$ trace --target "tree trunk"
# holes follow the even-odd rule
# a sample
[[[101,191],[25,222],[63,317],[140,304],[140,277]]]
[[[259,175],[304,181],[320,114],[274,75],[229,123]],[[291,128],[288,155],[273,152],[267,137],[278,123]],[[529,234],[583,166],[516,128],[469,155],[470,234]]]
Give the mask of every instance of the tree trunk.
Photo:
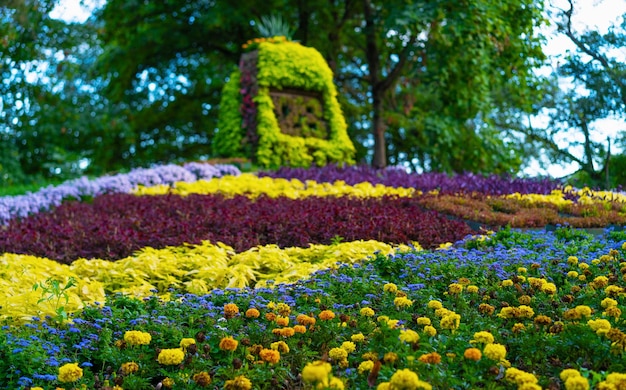
[[[383,120],[383,113],[382,96],[381,92],[376,89],[372,90],[373,98],[373,109],[372,132],[374,140],[374,152],[372,166],[376,168],[382,168],[386,167],[387,163],[385,133],[385,128]]]

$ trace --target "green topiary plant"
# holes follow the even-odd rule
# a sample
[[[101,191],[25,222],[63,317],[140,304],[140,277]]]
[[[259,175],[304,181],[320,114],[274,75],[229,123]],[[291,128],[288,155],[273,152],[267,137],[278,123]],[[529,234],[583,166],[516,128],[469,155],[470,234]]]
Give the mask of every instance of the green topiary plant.
[[[354,164],[355,149],[347,133],[347,126],[338,102],[332,72],[319,52],[313,48],[307,47],[277,36],[269,38],[256,38],[243,45],[249,51],[243,55],[238,75],[235,71],[223,92],[217,130],[213,143],[213,155],[221,157],[248,157],[261,167],[274,168],[281,166],[308,167],[313,164],[321,166],[330,162]],[[322,105],[299,98],[293,100],[304,102],[304,109],[314,116],[321,113],[323,125],[290,119],[303,129],[298,135],[281,130],[276,113],[271,91],[299,91],[319,96]],[[275,100],[281,103],[282,96]]]

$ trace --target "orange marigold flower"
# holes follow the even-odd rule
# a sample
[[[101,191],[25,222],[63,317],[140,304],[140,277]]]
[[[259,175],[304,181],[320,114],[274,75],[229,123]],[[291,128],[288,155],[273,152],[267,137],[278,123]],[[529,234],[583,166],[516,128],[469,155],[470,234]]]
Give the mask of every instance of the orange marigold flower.
[[[429,364],[437,364],[441,363],[441,355],[436,352],[430,352],[432,353],[423,354],[417,359],[421,362]]]
[[[259,355],[262,360],[266,362],[275,364],[276,362],[277,364],[280,359],[280,353],[278,350],[268,349],[265,348],[260,351]]]
[[[246,310],[245,315],[248,318],[258,318],[260,315],[260,313],[258,309],[254,308],[248,308],[250,309]]]
[[[238,341],[233,338],[229,336],[230,337],[225,337],[220,340],[219,347],[221,350],[228,351],[234,351],[236,350],[238,345]]]
[[[277,325],[282,326],[287,326],[289,323],[289,317],[278,316],[275,321],[276,321]]]
[[[302,325],[295,325],[293,328],[294,332],[297,333],[306,333],[306,327]]]
[[[330,310],[324,310],[319,314],[319,318],[322,320],[332,320],[334,317],[335,319],[335,313]]]
[[[239,309],[237,305],[233,303],[229,303],[224,306],[224,317],[227,318],[232,318],[238,314],[239,313]]]
[[[467,348],[464,353],[464,358],[471,360],[476,361],[480,360],[482,356],[482,352],[477,348]]]
[[[316,319],[313,317],[304,314],[300,314],[296,316],[296,321],[298,324],[307,326],[309,325],[313,325],[316,323]]]
[[[225,381],[224,385],[224,389],[229,390],[249,390],[252,388],[252,384],[250,380],[246,377],[242,375],[235,377],[234,379]]]
[[[276,319],[277,315],[275,313],[269,312],[267,314],[266,312],[265,318],[269,321],[274,321]]]

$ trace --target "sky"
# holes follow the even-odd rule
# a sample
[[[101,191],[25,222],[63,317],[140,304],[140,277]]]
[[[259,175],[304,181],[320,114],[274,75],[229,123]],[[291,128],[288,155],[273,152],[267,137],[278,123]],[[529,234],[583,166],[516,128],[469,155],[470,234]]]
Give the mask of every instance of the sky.
[[[626,11],[626,0],[574,0],[576,11],[573,16],[573,26],[577,31],[581,32],[587,29],[594,30],[605,33],[609,26],[620,23],[621,17]],[[94,5],[103,4],[106,0],[64,0],[51,12],[52,17],[71,21],[82,22],[88,18]],[[554,33],[556,27],[550,26],[545,29],[544,34],[549,37],[543,51],[549,56],[554,56],[553,67],[555,66],[559,55],[565,54],[567,50],[575,51],[575,46],[567,38]],[[529,176],[546,175],[557,178],[568,175],[578,170],[578,164],[563,165],[535,162],[523,172]],[[614,120],[595,121],[591,129],[595,129],[594,136],[599,140],[606,140],[607,136],[613,136],[620,130],[626,130],[626,123],[622,120]],[[567,0],[547,0],[547,6],[548,10],[569,9],[569,4]],[[545,122],[545,118],[535,118],[534,125],[540,125]],[[626,60],[626,47],[618,55]],[[540,72],[551,72],[550,66]],[[81,2],[87,2],[87,6],[81,5]]]

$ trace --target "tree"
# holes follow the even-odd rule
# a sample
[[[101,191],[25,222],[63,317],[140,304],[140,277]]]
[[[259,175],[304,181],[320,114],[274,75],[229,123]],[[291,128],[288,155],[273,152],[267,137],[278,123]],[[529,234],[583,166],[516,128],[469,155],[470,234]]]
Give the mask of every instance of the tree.
[[[4,109],[0,114],[0,146],[11,165],[4,161],[0,161],[0,181],[14,183],[40,177],[71,178],[82,171],[81,162],[90,156],[89,142],[91,131],[98,123],[96,112],[98,100],[93,87],[87,80],[87,68],[95,46],[93,26],[87,23],[69,23],[51,18],[49,14],[59,1],[56,0],[11,0],[0,6],[0,37],[0,71],[4,82],[0,84],[0,93]]]
[[[620,26],[612,26],[604,35],[597,31],[589,30],[579,33],[572,28],[575,5],[572,0],[568,0],[568,7],[558,12],[556,25],[559,33],[568,38],[575,46],[575,50],[565,56],[551,78],[552,90],[544,104],[543,113],[550,117],[547,127],[529,128],[528,137],[539,147],[544,148],[553,162],[565,162],[576,163],[580,168],[578,177],[585,177],[583,184],[594,186],[610,187],[620,184],[610,178],[620,174],[619,170],[611,170],[611,160],[620,165],[623,158],[611,155],[611,150],[618,150],[626,145],[626,127],[614,136],[608,136],[596,126],[599,121],[608,118],[624,118],[626,114],[626,59],[617,55],[618,50],[626,45],[626,14]]]

